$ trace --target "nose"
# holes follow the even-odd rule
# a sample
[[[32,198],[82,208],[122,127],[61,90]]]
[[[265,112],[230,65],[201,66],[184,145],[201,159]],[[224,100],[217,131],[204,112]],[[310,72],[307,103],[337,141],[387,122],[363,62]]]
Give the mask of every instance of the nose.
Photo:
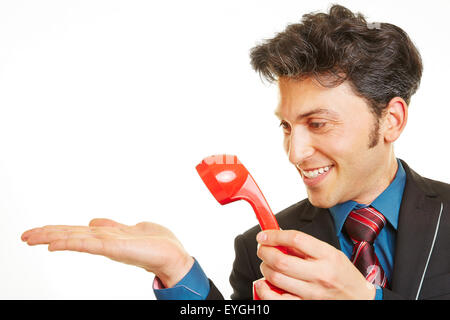
[[[312,144],[309,134],[304,130],[292,130],[291,134],[287,138],[286,144],[286,149],[289,160],[292,164],[296,165],[305,161],[313,155],[315,150]]]

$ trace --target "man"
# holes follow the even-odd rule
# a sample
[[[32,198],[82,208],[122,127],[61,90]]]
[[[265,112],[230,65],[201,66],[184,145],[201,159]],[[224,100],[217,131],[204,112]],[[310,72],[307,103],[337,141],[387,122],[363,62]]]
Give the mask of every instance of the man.
[[[251,299],[253,282],[259,298],[267,299],[450,299],[450,229],[449,213],[450,185],[421,177],[394,155],[393,146],[407,123],[409,101],[420,85],[422,65],[419,53],[405,32],[392,24],[368,24],[361,14],[356,15],[344,7],[335,4],[328,13],[306,14],[301,23],[288,26],[285,31],[251,50],[252,67],[265,77],[278,83],[280,99],[276,112],[284,133],[284,146],[290,161],[297,169],[307,189],[308,198],[276,214],[281,230],[261,231],[258,225],[237,237],[235,243],[236,257],[230,279],[234,291],[232,299]],[[29,245],[48,244],[50,251],[71,250],[103,255],[114,260],[142,267],[155,275],[155,295],[161,299],[222,299],[221,294],[203,272],[198,262],[186,252],[174,235],[164,227],[153,223],[144,223],[128,226],[106,219],[93,219],[88,227],[50,226],[29,230],[21,236]],[[284,293],[272,291],[262,277]],[[278,251],[277,246],[287,247],[288,255]]]

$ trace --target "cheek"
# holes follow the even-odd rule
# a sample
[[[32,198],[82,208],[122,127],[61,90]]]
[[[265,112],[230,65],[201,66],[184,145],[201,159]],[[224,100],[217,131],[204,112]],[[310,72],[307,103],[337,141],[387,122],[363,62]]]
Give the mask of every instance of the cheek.
[[[352,158],[357,157],[359,153],[366,151],[368,147],[368,130],[364,127],[353,126],[349,127],[341,128],[337,130],[320,141],[316,142],[318,146],[323,146],[322,149],[327,152],[334,155],[339,158],[343,158],[349,161],[353,162]]]
[[[283,142],[283,147],[287,155],[288,153],[289,155],[290,141],[290,140],[288,136],[284,135]]]
[[[367,136],[365,135],[359,136],[353,132],[345,132],[343,130],[338,133],[333,134],[325,138],[315,140],[316,149],[316,153],[319,153],[332,162],[336,167],[335,175],[341,179],[348,179],[352,180],[355,175],[358,176],[361,170],[366,157],[365,152],[367,149]]]
[[[335,143],[329,145],[329,154],[332,160],[336,161],[337,171],[340,177],[346,177],[343,179],[359,183],[363,183],[367,176],[373,169],[370,165],[373,157],[371,150],[368,149],[367,141],[367,136],[362,136],[366,139],[360,139],[360,137],[356,137],[355,139],[336,140]]]
[[[349,142],[349,139],[344,136],[341,132],[333,132],[332,134],[321,136],[316,136],[313,142],[317,153],[321,154],[328,158],[334,162],[339,165],[340,161],[346,158],[348,152],[352,150],[352,146]]]

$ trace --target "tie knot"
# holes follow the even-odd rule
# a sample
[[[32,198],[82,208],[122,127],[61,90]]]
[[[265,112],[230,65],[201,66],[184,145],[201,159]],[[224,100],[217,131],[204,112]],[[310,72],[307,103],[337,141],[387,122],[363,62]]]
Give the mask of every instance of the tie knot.
[[[344,227],[347,233],[354,242],[359,242],[363,241],[370,242],[372,245],[379,233],[386,223],[386,219],[382,214],[372,207],[369,207],[358,209],[351,211],[346,220],[344,224]]]

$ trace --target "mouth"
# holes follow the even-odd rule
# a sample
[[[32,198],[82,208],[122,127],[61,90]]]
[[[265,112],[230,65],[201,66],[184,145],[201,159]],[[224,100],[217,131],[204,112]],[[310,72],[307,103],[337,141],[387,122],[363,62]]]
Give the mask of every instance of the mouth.
[[[311,169],[303,169],[297,168],[300,172],[304,182],[307,186],[313,186],[319,183],[331,172],[334,167],[334,165],[329,165],[325,166]]]

